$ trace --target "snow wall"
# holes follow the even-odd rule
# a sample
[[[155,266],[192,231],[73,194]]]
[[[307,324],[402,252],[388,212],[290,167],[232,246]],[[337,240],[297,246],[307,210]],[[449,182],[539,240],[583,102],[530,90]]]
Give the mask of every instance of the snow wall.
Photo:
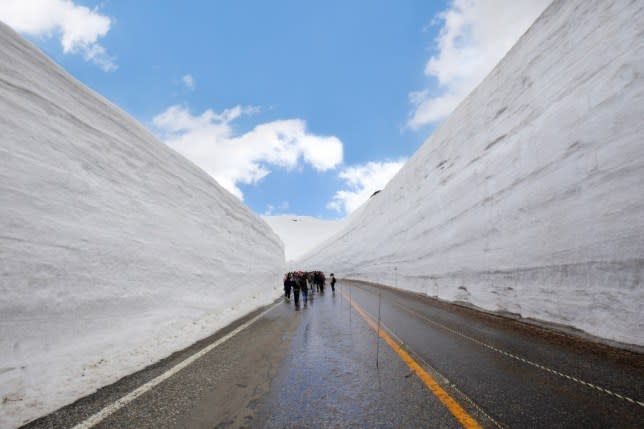
[[[482,308],[572,327],[602,338],[628,344],[644,345],[644,261],[644,85],[643,2],[595,0],[555,1],[488,76],[439,127],[381,193],[374,196],[348,220],[347,226],[339,235],[298,262],[305,268],[320,268],[343,277],[376,282]]]
[[[271,302],[280,294],[285,263],[282,243],[268,225],[197,167],[167,147],[125,113],[74,79],[1,22],[0,25],[0,428],[13,427],[51,411],[189,345],[256,308]]]

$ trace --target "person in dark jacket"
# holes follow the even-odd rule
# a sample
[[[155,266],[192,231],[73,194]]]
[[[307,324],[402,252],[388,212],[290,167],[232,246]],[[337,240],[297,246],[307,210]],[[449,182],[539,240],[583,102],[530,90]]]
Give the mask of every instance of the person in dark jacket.
[[[285,276],[284,281],[284,295],[286,300],[290,302],[291,290],[292,286],[291,273],[289,273]]]
[[[330,284],[333,292],[335,292],[335,290],[336,278],[335,278],[333,273],[331,273],[330,276]]]
[[[305,305],[307,304],[308,295],[307,276],[304,272],[300,277],[300,288],[302,293],[304,306]]]
[[[298,277],[294,274],[291,278],[291,282],[290,282],[292,287],[294,298],[294,303],[296,307],[299,307],[300,284],[297,278]]]

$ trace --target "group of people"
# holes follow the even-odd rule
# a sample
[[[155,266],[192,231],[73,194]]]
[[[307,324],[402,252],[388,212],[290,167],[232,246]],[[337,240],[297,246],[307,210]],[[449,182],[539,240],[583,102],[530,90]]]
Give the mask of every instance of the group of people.
[[[290,301],[292,291],[295,305],[299,307],[299,299],[301,292],[304,304],[308,303],[309,291],[313,294],[316,290],[319,294],[323,294],[326,281],[326,278],[323,272],[319,271],[312,271],[308,272],[300,271],[296,271],[285,274],[284,279],[284,295],[286,300]],[[335,291],[336,278],[333,273],[330,274],[329,283],[334,293]]]

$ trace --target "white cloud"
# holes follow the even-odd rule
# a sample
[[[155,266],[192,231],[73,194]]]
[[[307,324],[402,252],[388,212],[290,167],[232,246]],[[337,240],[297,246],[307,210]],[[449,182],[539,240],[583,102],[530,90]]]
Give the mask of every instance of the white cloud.
[[[61,43],[64,53],[80,53],[86,61],[93,62],[105,71],[114,71],[117,67],[114,60],[97,41],[108,33],[112,22],[109,17],[102,15],[95,9],[90,9],[84,6],[75,5],[72,0],[0,0],[0,19],[18,32],[39,37],[51,37],[55,35],[60,36]]]
[[[191,74],[187,74],[182,77],[182,81],[187,88],[192,91],[193,90],[195,89],[195,83],[194,79]]]
[[[283,201],[276,206],[271,204],[268,204],[265,212],[264,215],[269,216],[278,214],[282,215],[286,214],[285,211],[289,209],[289,205],[288,201]]]
[[[327,208],[335,210],[342,213],[349,214],[369,199],[372,194],[377,191],[383,189],[404,164],[406,160],[402,159],[397,161],[371,162],[361,165],[351,166],[344,169],[340,172],[338,176],[345,181],[346,189],[336,192],[331,201],[327,204]]]
[[[245,134],[235,135],[231,122],[243,115],[255,114],[260,110],[256,107],[236,106],[218,113],[209,109],[197,116],[193,116],[186,106],[175,105],[170,107],[153,119],[154,124],[162,133],[166,143],[200,167],[218,181],[222,186],[241,199],[243,195],[237,185],[257,183],[270,172],[270,167],[294,168],[301,158],[318,171],[325,171],[333,168],[342,162],[343,152],[342,142],[334,136],[318,136],[307,132],[305,121],[298,119],[280,120],[261,124]]]
[[[436,79],[441,90],[436,94],[431,94],[426,90],[409,93],[410,102],[415,106],[408,121],[410,127],[416,129],[422,126],[442,119],[449,115],[456,107],[483,79],[504,56],[552,0],[453,0],[449,8],[438,16],[438,21],[443,23],[436,41],[436,55],[431,56],[425,67],[425,74]]]

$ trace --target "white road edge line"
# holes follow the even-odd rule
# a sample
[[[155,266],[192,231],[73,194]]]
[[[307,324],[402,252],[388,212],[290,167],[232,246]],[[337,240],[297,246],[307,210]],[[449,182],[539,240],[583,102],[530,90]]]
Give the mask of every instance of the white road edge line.
[[[88,429],[94,426],[118,410],[161,383],[220,345],[247,328],[282,303],[281,301],[274,304],[269,308],[249,321],[241,325],[223,337],[217,340],[181,362],[166,372],[147,382],[128,394],[122,397],[95,414],[73,427],[72,429]]]
[[[414,315],[419,318],[444,329],[454,334],[478,344],[491,350],[511,358],[522,362],[526,364],[556,375],[598,391],[627,401],[638,405],[644,407],[644,402],[635,400],[626,396],[618,394],[614,392],[602,387],[566,374],[511,353],[505,351],[462,333],[438,322],[434,321],[407,307],[396,300],[392,300],[393,304]]]
[[[453,329],[443,324],[430,319],[422,315],[416,311],[404,305],[395,299],[392,299],[393,304],[423,320],[450,332],[480,345],[508,357],[522,362],[526,364],[567,379],[573,382],[577,383],[606,394],[626,401],[644,407],[644,401],[636,400],[624,395],[622,395],[592,383],[581,380],[522,357],[505,351]],[[368,293],[371,293],[360,286],[355,286]]]

